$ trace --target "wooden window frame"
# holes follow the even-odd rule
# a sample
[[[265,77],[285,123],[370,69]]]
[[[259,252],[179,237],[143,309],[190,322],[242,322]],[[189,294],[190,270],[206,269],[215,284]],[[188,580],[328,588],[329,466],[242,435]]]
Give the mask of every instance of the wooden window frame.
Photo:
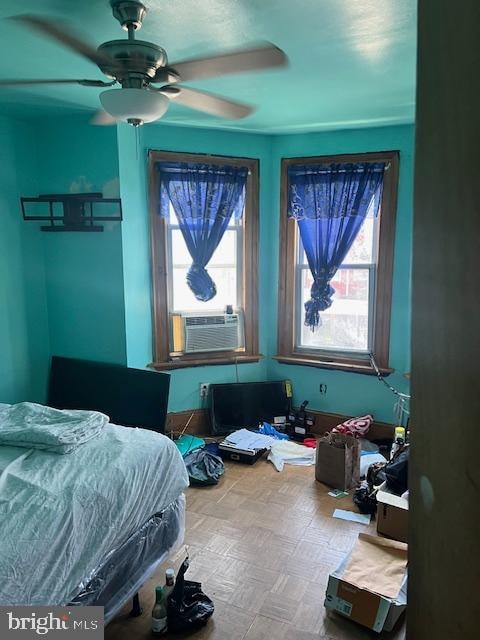
[[[236,364],[259,361],[263,356],[258,353],[258,248],[259,204],[259,159],[154,150],[148,152],[148,169],[153,303],[153,330],[154,360],[150,366],[158,370],[162,370],[218,364]],[[187,162],[248,167],[243,236],[243,267],[242,271],[243,283],[242,307],[244,315],[245,349],[238,351],[206,352],[199,354],[186,354],[171,356],[170,341],[168,286],[168,266],[166,246],[168,221],[159,215],[160,177],[155,164],[165,161],[174,162]]]
[[[296,220],[287,218],[288,200],[288,170],[290,166],[300,164],[312,164],[384,162],[389,166],[385,174],[381,201],[374,314],[373,354],[381,372],[387,374],[393,371],[389,366],[389,353],[392,289],[399,163],[399,151],[386,151],[380,152],[307,157],[283,158],[281,162],[280,227],[278,322],[278,354],[274,359],[287,364],[295,364],[371,374],[375,374],[368,355],[361,354],[354,356],[350,353],[335,355],[327,351],[315,350],[309,351],[303,347],[301,351],[295,348],[295,268],[297,235],[298,231]]]

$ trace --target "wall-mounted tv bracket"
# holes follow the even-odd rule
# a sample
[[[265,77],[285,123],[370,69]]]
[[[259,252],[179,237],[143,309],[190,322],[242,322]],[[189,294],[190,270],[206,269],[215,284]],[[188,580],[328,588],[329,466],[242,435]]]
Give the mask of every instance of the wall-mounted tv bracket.
[[[100,192],[93,193],[57,194],[47,194],[36,197],[21,197],[21,203],[23,219],[27,221],[46,221],[50,225],[41,227],[41,231],[52,232],[102,232],[105,226],[94,223],[101,222],[111,222],[122,221],[122,207],[120,198],[104,198]],[[48,215],[40,215],[26,214],[26,203],[48,203]],[[106,209],[110,208],[101,205],[110,205],[118,204],[118,210],[113,214],[99,215],[98,210],[101,208]],[[55,208],[55,204],[60,205]]]

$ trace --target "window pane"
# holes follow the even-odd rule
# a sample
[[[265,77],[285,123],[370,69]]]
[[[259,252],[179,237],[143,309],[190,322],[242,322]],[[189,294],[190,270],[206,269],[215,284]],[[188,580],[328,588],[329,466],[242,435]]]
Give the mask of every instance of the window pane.
[[[374,252],[376,227],[378,219],[374,219],[370,214],[365,219],[350,250],[347,255],[344,261],[345,264],[370,264],[375,262]],[[308,264],[299,233],[298,238],[297,260],[298,264]]]
[[[207,267],[208,272],[215,283],[217,290],[217,294],[212,300],[205,302],[197,300],[186,283],[186,277],[188,269],[183,267],[179,267],[172,270],[172,279],[173,311],[196,312],[219,311],[223,311],[228,304],[238,308],[237,299],[237,275],[235,267],[228,267],[224,268],[216,267]]]
[[[181,232],[179,229],[173,229],[171,237],[172,239],[172,265],[189,265],[193,262],[187,248]]]
[[[232,230],[227,230],[224,235],[209,263],[209,268],[218,265],[236,265],[236,244],[237,232]]]
[[[301,313],[300,346],[310,348],[322,348],[342,350],[368,350],[369,278],[369,269],[339,269],[331,284],[335,290],[332,306],[321,314],[322,325],[313,332],[304,325],[304,304],[310,297],[310,289],[313,281],[309,269],[302,269],[300,299]]]
[[[347,255],[344,261],[345,264],[366,264],[375,262],[373,252],[374,244],[375,219],[370,215],[365,218],[365,219],[350,250]]]
[[[209,263],[209,266],[220,265],[229,265],[234,266],[236,263],[236,236],[237,232],[233,230],[227,230]],[[172,265],[190,265],[192,261],[181,232],[179,229],[172,229]]]

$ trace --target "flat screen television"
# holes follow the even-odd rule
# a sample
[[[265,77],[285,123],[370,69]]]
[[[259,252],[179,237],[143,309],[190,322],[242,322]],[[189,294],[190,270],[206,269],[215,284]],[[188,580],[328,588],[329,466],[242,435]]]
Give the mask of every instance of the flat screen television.
[[[285,381],[269,381],[267,382],[256,382],[221,384],[211,384],[210,389],[211,396],[210,415],[213,434],[226,434],[241,428],[256,428],[261,421],[273,422],[274,416],[287,416],[290,408],[290,400],[287,396]]]
[[[164,434],[169,392],[170,378],[168,374],[132,368],[121,365],[54,356],[51,363],[48,398],[48,405],[60,409],[83,409],[99,411],[109,416],[112,423],[132,427],[140,427]]]

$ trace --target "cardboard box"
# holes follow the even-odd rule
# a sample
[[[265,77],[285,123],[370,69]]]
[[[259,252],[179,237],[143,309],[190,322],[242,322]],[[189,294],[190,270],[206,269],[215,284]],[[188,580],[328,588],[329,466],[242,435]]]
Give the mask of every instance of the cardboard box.
[[[332,434],[319,440],[317,444],[315,475],[317,481],[324,483],[332,487],[345,491],[357,486],[359,482],[360,462],[360,444],[358,439],[341,434]]]
[[[359,539],[351,552],[329,577],[324,606],[333,611],[377,632],[391,631],[407,606],[407,545],[366,534],[359,534]]]
[[[408,501],[396,495],[380,489],[377,493],[377,512],[376,516],[377,524],[377,533],[402,542],[408,542],[408,512],[409,506]]]

